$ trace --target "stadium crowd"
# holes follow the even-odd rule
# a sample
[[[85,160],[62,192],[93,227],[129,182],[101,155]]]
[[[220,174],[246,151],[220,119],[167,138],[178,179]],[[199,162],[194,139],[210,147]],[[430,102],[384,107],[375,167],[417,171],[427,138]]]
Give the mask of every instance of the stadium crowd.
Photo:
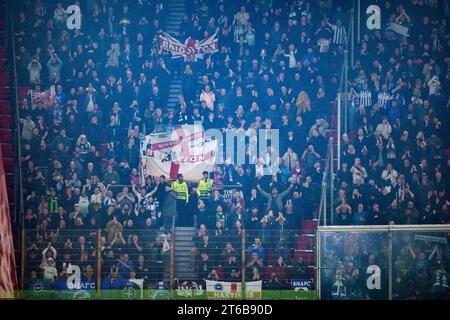
[[[40,262],[44,276],[54,280],[72,257],[72,243],[76,243],[74,254],[81,264],[86,278],[95,268],[95,251],[95,235],[88,230],[104,229],[102,256],[104,275],[111,278],[142,276],[149,267],[161,280],[166,250],[163,232],[168,232],[176,216],[176,225],[195,226],[203,233],[192,252],[195,268],[203,278],[214,277],[232,278],[240,256],[227,254],[242,229],[254,230],[250,239],[248,278],[259,279],[268,265],[263,246],[275,253],[273,266],[299,265],[298,274],[307,272],[304,260],[295,261],[292,246],[284,253],[283,239],[301,231],[301,221],[316,218],[329,134],[335,123],[334,107],[346,46],[351,3],[347,1],[219,1],[197,0],[189,3],[177,37],[183,42],[189,36],[198,39],[208,38],[218,30],[219,52],[194,60],[171,59],[171,54],[158,49],[158,30],[164,30],[168,13],[163,1],[141,0],[124,3],[116,0],[85,1],[82,5],[82,29],[71,31],[65,27],[67,1],[24,0],[21,4],[15,27],[16,57],[19,84],[41,92],[55,84],[55,103],[34,105],[29,97],[20,102],[25,227],[29,230],[28,248]],[[336,174],[335,223],[342,225],[413,224],[447,223],[450,219],[449,186],[449,154],[450,66],[448,29],[443,1],[405,0],[401,1],[372,1],[382,7],[382,26],[394,22],[409,29],[409,37],[403,37],[393,31],[362,29],[362,41],[357,46],[354,66],[349,70],[351,131],[341,137],[341,166]],[[244,130],[251,128],[280,129],[280,171],[272,176],[255,176],[255,165],[221,165],[206,173],[201,185],[186,183],[181,175],[173,182],[166,177],[140,177],[139,140],[160,125],[179,125],[198,121],[207,129]],[[167,108],[170,82],[173,78],[182,80],[182,91],[175,108]],[[221,262],[210,261],[207,250],[201,249],[205,234],[223,255]],[[214,185],[237,185],[241,188],[225,202]],[[269,271],[267,286],[278,286],[272,276]],[[287,279],[282,271],[274,274],[276,279]],[[216,272],[218,263],[228,272]],[[268,234],[277,234],[275,243]]]

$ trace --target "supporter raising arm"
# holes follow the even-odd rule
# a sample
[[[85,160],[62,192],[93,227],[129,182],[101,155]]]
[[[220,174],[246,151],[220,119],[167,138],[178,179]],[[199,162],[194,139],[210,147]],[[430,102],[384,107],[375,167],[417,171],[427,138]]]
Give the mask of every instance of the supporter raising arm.
[[[268,201],[266,209],[267,211],[272,210],[276,212],[282,211],[283,209],[283,198],[285,198],[290,192],[293,189],[294,185],[292,184],[284,191],[280,193],[278,193],[278,188],[275,186],[272,187],[272,189],[271,193],[267,193],[261,188],[260,184],[257,184],[257,188],[262,195],[263,196],[268,199]]]

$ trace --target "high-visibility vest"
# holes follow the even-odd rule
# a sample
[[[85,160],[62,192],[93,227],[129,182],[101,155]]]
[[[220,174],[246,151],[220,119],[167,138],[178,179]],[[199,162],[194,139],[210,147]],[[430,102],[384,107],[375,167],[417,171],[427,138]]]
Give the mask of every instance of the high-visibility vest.
[[[188,184],[184,181],[181,183],[177,182],[179,181],[177,180],[172,183],[172,189],[176,192],[176,196],[177,200],[182,200],[186,201],[186,204],[189,200]]]
[[[198,196],[201,198],[207,198],[211,197],[211,192],[213,184],[213,180],[211,179],[207,179],[206,182],[203,178],[198,184],[197,191]]]

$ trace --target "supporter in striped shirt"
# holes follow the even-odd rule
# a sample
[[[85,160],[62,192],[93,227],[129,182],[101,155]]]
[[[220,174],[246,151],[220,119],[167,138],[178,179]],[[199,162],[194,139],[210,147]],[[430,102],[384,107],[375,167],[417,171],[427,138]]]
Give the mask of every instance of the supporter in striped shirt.
[[[342,21],[339,19],[336,20],[336,24],[331,24],[327,18],[326,22],[329,27],[333,30],[333,36],[332,43],[338,45],[345,45],[346,43],[347,37],[347,33],[345,28],[342,24]]]
[[[377,102],[383,110],[388,108],[390,104],[390,100],[392,99],[392,95],[388,92],[388,88],[387,84],[383,84],[382,87],[382,91],[378,93]]]
[[[372,105],[372,94],[370,90],[368,88],[368,84],[366,83],[364,83],[362,87],[362,89],[357,95],[359,98],[359,105],[362,106],[367,107],[371,107]]]

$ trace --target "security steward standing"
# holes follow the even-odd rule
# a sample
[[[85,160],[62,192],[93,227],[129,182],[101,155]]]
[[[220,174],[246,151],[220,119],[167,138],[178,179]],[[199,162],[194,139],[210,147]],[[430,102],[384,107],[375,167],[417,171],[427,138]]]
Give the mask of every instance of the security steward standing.
[[[177,205],[178,223],[176,223],[178,226],[192,226],[192,223],[189,225],[191,218],[188,211],[189,196],[189,192],[187,183],[185,182],[182,174],[178,174],[177,179],[172,184],[172,189],[176,192]]]

